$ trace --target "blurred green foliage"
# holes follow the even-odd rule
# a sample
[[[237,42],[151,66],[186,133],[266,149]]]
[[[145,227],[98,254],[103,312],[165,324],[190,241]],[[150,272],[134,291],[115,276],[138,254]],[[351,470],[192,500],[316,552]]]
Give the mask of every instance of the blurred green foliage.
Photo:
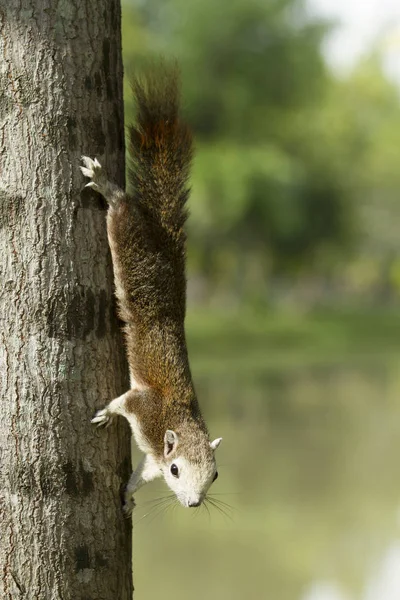
[[[126,119],[131,120],[134,114],[128,81],[129,74],[160,55],[176,58],[181,66],[185,114],[194,129],[197,149],[192,181],[189,259],[190,276],[206,292],[196,298],[210,299],[216,291],[228,294],[237,301],[265,303],[277,279],[318,275],[326,289],[327,280],[338,282],[343,295],[343,279],[350,295],[372,283],[357,276],[362,267],[345,271],[344,262],[363,260],[367,254],[377,267],[384,262],[383,277],[373,281],[378,299],[398,288],[398,235],[394,225],[400,176],[397,166],[397,151],[400,141],[400,115],[398,90],[384,77],[378,55],[365,59],[348,78],[339,80],[327,68],[321,53],[321,46],[331,25],[311,17],[301,0],[169,0],[126,0],[123,4],[123,46],[126,76]]]

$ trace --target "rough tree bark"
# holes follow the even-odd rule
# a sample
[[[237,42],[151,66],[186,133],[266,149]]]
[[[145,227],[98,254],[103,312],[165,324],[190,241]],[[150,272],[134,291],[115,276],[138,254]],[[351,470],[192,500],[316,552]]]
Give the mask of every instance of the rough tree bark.
[[[124,185],[124,161],[121,44],[119,0],[0,0],[0,388],[1,408],[0,431],[1,464],[0,505],[0,598],[6,600],[131,600],[131,570],[130,525],[121,512],[119,489],[129,476],[129,434],[122,419],[106,431],[97,431],[89,422],[96,409],[127,389],[126,365],[112,297],[112,271],[105,229],[105,207],[99,196],[88,190],[81,192],[85,181],[78,168],[81,153],[99,157],[113,179]]]

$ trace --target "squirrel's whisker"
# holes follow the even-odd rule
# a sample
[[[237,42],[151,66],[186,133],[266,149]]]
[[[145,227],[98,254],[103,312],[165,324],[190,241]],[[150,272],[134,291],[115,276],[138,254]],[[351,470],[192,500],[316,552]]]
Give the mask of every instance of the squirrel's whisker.
[[[175,498],[175,494],[169,494],[167,495],[158,497],[147,501],[141,504],[143,506],[155,503],[159,501]]]
[[[209,521],[211,520],[211,516],[209,508],[206,502],[203,502],[202,505],[203,508],[204,506],[204,509],[207,513]]]
[[[174,500],[170,498],[169,498],[167,499],[166,499],[161,503],[151,507],[151,508],[146,514],[142,516],[136,521],[133,524],[134,527],[144,519],[150,516],[154,515],[152,519],[148,522],[150,524],[153,520],[165,510],[168,508],[170,504],[174,502]]]
[[[170,508],[170,504],[166,504],[168,505],[163,505],[148,523],[149,524],[153,522],[156,518],[164,513]]]
[[[241,492],[226,492],[224,493],[215,493],[209,494],[213,497],[218,496],[225,496],[240,495],[243,493]]]
[[[210,495],[209,498],[210,498],[217,504],[231,511],[237,510],[235,507],[217,498],[216,498],[212,495]]]
[[[215,502],[215,500],[211,498],[207,498],[207,500],[214,508],[228,519],[233,522],[233,518],[232,517],[223,507],[219,506],[219,504]]]

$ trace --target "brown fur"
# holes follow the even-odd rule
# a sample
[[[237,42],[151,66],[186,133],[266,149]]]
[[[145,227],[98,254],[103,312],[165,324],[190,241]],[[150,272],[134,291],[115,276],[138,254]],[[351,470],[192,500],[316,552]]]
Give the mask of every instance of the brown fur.
[[[187,182],[192,154],[192,148],[190,131],[179,115],[179,79],[176,71],[163,67],[148,75],[144,81],[134,80],[132,87],[137,103],[137,123],[130,128],[130,152],[131,160],[130,177],[133,193],[124,197],[108,213],[108,233],[113,256],[120,316],[124,321],[129,365],[135,379],[144,391],[132,390],[125,408],[137,416],[143,433],[158,455],[163,453],[163,437],[167,429],[172,429],[179,434],[183,428],[190,429],[188,444],[195,443],[198,436],[208,439],[207,430],[199,409],[190,373],[184,327],[186,298],[185,249],[186,238],[184,228],[187,212],[185,206],[189,193]]]

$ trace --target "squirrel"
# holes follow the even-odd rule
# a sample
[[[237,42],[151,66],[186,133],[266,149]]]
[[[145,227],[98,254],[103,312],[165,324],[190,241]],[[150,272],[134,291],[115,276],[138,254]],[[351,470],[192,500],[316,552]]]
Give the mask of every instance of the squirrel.
[[[193,151],[191,131],[180,115],[180,80],[177,68],[163,66],[161,70],[153,70],[141,78],[134,78],[132,86],[137,108],[136,124],[129,127],[129,152],[131,160],[128,177],[134,192],[130,195],[108,180],[98,160],[83,156],[81,171],[91,181],[85,185],[100,193],[108,203],[107,232],[111,251],[119,316],[123,322],[130,376],[130,389],[94,415],[92,422],[99,425],[108,424],[116,414],[128,419],[136,442],[144,457],[130,478],[125,491],[124,509],[129,515],[135,505],[134,494],[141,486],[161,475],[184,507],[197,507],[203,502],[210,486],[218,475],[214,453],[222,438],[211,441],[198,402],[191,375],[185,336],[186,288],[185,264],[186,238],[184,227],[187,216],[186,204],[189,194],[187,183]]]

